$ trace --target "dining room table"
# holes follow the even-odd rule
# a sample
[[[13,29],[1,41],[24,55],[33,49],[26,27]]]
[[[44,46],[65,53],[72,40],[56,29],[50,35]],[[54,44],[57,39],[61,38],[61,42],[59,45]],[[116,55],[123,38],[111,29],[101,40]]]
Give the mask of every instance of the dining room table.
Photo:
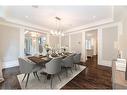
[[[67,53],[65,54],[58,54],[60,55],[51,54],[51,57],[48,56],[50,55],[45,56],[41,55],[32,56],[28,56],[27,58],[35,63],[40,66],[45,67],[45,64],[53,59],[53,58],[58,57],[62,57],[63,59],[73,53]],[[39,74],[47,75],[47,79],[49,80],[51,77],[51,75],[48,75],[47,74],[43,72],[42,72]]]
[[[45,56],[41,55],[32,56],[28,56],[27,58],[32,61],[38,65],[44,65],[48,62],[52,60],[54,58],[58,57],[62,57],[63,59],[73,53],[65,53],[63,54],[58,54],[60,55],[54,54],[49,55]]]
[[[53,58],[50,58],[46,56],[39,55],[37,56],[31,56],[27,57],[28,59],[32,61],[38,65],[44,65],[52,59]]]

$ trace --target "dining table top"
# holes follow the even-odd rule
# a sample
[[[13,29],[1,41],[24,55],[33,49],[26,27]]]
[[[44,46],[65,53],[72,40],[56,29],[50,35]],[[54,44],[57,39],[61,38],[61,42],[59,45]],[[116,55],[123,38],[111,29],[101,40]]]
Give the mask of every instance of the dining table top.
[[[42,56],[38,55],[40,56],[33,56],[27,57],[28,59],[36,63],[37,64],[43,64],[50,61],[52,59],[47,57],[48,56]]]
[[[58,56],[52,56],[54,57],[50,58],[47,56],[37,55],[39,56],[28,56],[27,58],[37,64],[44,64],[50,61],[51,59],[52,61],[52,58],[60,57]],[[69,53],[62,56],[64,58],[73,53]]]

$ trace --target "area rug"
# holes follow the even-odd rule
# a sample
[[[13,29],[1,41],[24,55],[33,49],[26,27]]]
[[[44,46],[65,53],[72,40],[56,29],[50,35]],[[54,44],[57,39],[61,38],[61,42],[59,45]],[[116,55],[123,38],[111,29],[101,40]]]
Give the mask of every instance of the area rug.
[[[25,88],[26,78],[22,83],[22,80],[24,76],[24,74],[17,75],[20,85],[22,89],[51,89],[50,87],[50,83],[51,81],[46,79],[46,75],[40,74],[40,72],[38,72],[38,73],[40,80],[39,82],[37,79],[37,77],[36,79],[32,73],[30,74],[28,84],[26,88]],[[77,65],[77,69],[76,71],[74,67],[72,70],[74,72],[70,72],[72,71],[68,69],[68,76],[66,76],[66,74],[65,70],[61,70],[63,71],[59,74],[61,79],[61,82],[57,76],[54,76],[53,80],[53,84],[51,85],[53,85],[52,89],[60,89],[61,88],[65,85],[70,81],[77,75],[87,67],[81,65],[78,67]]]

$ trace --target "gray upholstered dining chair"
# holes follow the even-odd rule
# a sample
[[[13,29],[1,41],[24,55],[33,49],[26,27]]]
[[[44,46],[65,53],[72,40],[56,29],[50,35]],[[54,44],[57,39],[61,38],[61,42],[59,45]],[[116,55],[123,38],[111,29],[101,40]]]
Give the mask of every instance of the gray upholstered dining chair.
[[[77,64],[79,66],[80,61],[81,57],[81,53],[77,53],[79,54],[75,54],[73,57],[75,69],[77,69],[76,66]]]
[[[68,76],[68,71],[67,71],[69,67],[71,71],[73,74],[72,69],[72,68],[74,65],[73,56],[76,54],[72,54],[66,57],[62,60],[62,68],[63,66],[66,70],[66,76]]]
[[[45,64],[45,68],[42,69],[42,71],[46,73],[51,75],[51,81],[50,86],[52,89],[52,83],[54,75],[57,75],[60,81],[61,81],[61,79],[59,75],[60,71],[61,71],[61,67],[62,57],[55,57],[57,58],[53,58],[52,60]]]
[[[25,74],[22,81],[24,80],[27,75],[27,78],[25,86],[26,88],[27,86],[30,74],[33,73],[34,76],[38,78],[39,82],[40,81],[39,77],[37,73],[40,69],[41,70],[42,67],[37,65],[35,65],[37,64],[33,62],[26,58],[18,58],[20,68],[19,66],[20,70],[21,75],[22,74]]]

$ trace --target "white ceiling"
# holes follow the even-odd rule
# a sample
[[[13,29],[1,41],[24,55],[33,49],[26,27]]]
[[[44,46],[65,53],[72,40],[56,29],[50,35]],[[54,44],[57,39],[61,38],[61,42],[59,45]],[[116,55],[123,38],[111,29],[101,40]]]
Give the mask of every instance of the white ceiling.
[[[30,6],[8,6],[7,9],[6,14],[8,17],[17,19],[23,21],[28,22],[32,24],[39,25],[49,29],[51,29],[55,28],[55,21],[54,17],[58,16],[59,17],[62,19],[61,22],[61,23],[63,30],[71,29],[73,28],[87,24],[89,24],[100,20],[107,19],[112,17],[112,7],[110,6],[38,6],[38,8],[37,8]]]

